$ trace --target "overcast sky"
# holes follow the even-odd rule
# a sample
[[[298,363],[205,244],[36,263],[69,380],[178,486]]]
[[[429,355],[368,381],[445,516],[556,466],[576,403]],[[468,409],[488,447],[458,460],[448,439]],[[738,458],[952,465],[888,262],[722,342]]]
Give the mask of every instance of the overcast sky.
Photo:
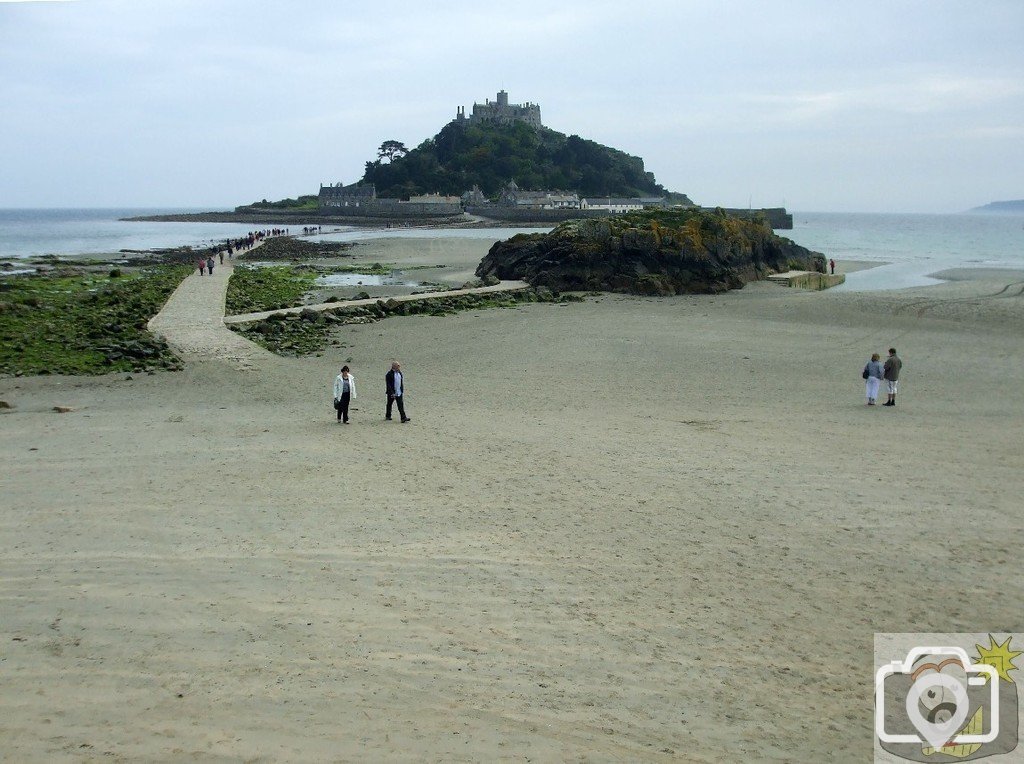
[[[797,211],[956,212],[994,200],[1024,198],[1024,0],[746,1],[691,0],[458,2],[191,0],[83,0],[31,2],[0,2],[0,207],[151,206],[226,208],[253,201],[316,193],[320,183],[356,181],[385,138],[415,145],[437,133],[457,112],[506,88],[511,102],[539,102],[545,125],[641,156],[661,184],[707,206],[786,206]]]

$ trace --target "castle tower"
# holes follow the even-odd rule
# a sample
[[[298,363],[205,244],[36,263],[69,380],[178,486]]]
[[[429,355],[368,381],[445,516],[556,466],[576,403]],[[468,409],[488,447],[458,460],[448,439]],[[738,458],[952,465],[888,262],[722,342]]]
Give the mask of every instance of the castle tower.
[[[467,117],[464,107],[459,107],[457,111],[456,122],[466,121],[470,123],[491,122],[502,124],[510,124],[518,122],[523,122],[537,129],[543,127],[541,119],[540,108],[538,104],[528,102],[523,104],[510,104],[507,92],[503,89],[497,93],[496,103],[486,100],[484,104],[474,103],[472,113]]]

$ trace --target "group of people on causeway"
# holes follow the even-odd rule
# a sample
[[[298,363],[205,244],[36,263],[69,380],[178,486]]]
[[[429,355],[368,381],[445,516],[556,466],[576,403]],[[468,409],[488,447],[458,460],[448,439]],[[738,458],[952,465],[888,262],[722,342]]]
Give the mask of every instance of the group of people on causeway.
[[[385,419],[391,421],[393,410],[396,405],[401,423],[412,421],[406,414],[404,403],[404,394],[406,389],[405,378],[399,362],[393,362],[390,369],[385,375],[385,389],[387,398]],[[333,385],[333,400],[338,422],[349,424],[349,409],[351,401],[357,398],[356,383],[349,366],[344,365],[335,379]]]
[[[225,252],[231,260],[235,251],[242,252],[253,248],[257,243],[272,237],[289,235],[289,228],[273,228],[250,232],[246,236],[235,239],[226,239],[224,245],[210,245],[209,254],[206,258],[200,256],[197,262],[198,271],[201,276],[206,274],[213,275],[215,258],[219,257],[220,264],[224,263]]]
[[[872,406],[876,405],[876,401],[882,380],[887,382],[888,400],[883,406],[894,407],[896,403],[896,397],[902,364],[895,348],[889,348],[888,357],[883,364],[878,353],[873,353],[862,372],[862,377],[865,381],[867,405]]]

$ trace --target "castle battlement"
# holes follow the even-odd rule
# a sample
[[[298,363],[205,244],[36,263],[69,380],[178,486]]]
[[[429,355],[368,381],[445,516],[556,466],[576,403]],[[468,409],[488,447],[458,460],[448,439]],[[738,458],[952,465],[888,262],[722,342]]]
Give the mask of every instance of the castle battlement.
[[[464,106],[457,107],[456,121],[473,123],[486,122],[495,122],[501,124],[509,124],[517,122],[523,122],[535,128],[542,127],[540,108],[539,104],[528,103],[520,104],[509,104],[507,91],[502,90],[497,93],[497,99],[494,103],[488,100],[483,104],[474,103],[471,114],[467,119]]]

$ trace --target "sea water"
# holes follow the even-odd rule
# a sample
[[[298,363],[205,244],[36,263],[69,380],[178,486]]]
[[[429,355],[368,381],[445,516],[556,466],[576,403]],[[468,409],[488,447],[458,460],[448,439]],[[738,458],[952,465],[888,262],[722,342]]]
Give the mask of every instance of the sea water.
[[[887,263],[881,266],[848,274],[844,284],[836,287],[835,291],[862,291],[905,288],[940,283],[931,274],[954,268],[995,268],[1024,269],[1024,215],[962,214],[949,215],[927,214],[800,213],[793,213],[794,230],[776,232],[799,244],[838,261],[848,260]]]
[[[134,222],[120,219],[133,216],[189,213],[197,210],[169,209],[0,209],[0,262],[41,255],[111,255],[123,250],[146,250],[185,246],[201,249],[229,238],[239,238],[251,231],[274,227],[280,224],[171,222]]]
[[[776,232],[838,261],[852,260],[888,263],[882,266],[848,274],[846,283],[835,289],[852,291],[902,288],[937,283],[930,275],[951,268],[999,268],[1024,269],[1024,216],[969,214],[941,215],[906,214],[794,213],[794,230]],[[123,249],[155,249],[187,245],[200,248],[259,229],[281,225],[270,221],[265,224],[218,223],[132,222],[119,219],[130,216],[181,213],[195,210],[90,209],[0,210],[0,262],[44,254],[114,254]],[[464,238],[502,240],[518,233],[543,231],[547,229],[496,228],[443,229],[427,228],[362,228],[325,225],[320,241],[357,241],[382,238]],[[300,225],[290,227],[293,232],[301,231]]]

